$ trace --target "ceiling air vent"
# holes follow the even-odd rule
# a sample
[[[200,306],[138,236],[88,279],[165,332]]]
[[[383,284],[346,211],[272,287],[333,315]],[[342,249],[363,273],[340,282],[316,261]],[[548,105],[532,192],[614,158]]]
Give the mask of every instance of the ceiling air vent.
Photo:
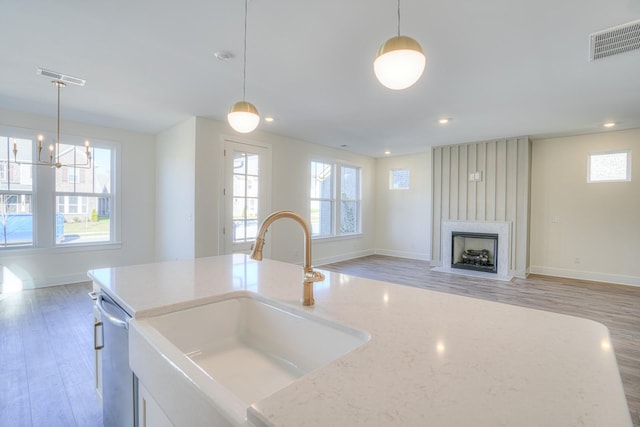
[[[67,75],[53,71],[41,68],[37,68],[37,74],[52,78],[58,81],[77,85],[82,86],[86,85],[86,80],[79,78]]]
[[[597,32],[590,35],[590,61],[602,59],[606,57],[638,49],[640,49],[640,20],[636,20],[628,23]]]

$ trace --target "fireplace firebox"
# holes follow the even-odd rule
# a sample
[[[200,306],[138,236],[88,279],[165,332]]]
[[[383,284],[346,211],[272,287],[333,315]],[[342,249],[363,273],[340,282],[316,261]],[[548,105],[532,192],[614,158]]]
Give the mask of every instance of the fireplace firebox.
[[[498,234],[484,233],[458,232],[453,231],[452,234],[452,248],[451,267],[454,268],[493,273],[497,273],[498,259]]]

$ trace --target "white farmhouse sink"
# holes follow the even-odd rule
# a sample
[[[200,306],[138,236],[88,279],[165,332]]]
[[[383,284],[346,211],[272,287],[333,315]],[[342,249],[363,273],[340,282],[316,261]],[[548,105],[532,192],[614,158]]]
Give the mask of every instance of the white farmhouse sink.
[[[246,424],[246,410],[252,403],[260,400],[289,385],[298,378],[337,359],[368,341],[369,335],[279,304],[259,299],[251,294],[241,296],[144,319],[132,321],[130,361],[133,370],[176,424],[197,424],[195,420],[173,412],[163,400],[172,393],[181,395],[172,400],[184,398],[192,409],[195,401],[202,400],[232,425]],[[186,397],[190,387],[177,387],[174,383],[163,384],[157,377],[177,375],[177,379],[186,377],[199,394],[191,399]],[[180,404],[172,404],[177,410]]]

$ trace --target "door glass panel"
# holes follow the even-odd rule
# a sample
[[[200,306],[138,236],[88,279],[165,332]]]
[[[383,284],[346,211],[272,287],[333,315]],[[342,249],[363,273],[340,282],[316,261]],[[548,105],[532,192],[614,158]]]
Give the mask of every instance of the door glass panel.
[[[255,176],[259,175],[259,156],[255,154],[248,154],[246,155],[247,165],[247,174],[250,175],[255,175]]]
[[[233,231],[234,241],[236,242],[245,240],[245,226],[244,228],[245,222],[243,221],[233,221]]]
[[[236,197],[244,197],[246,194],[245,190],[246,186],[246,175],[234,174],[233,181],[233,196]]]
[[[246,157],[245,153],[238,152],[234,152],[234,165],[233,163],[234,174],[236,173],[241,174],[245,174],[246,172]]]
[[[259,155],[238,151],[234,151],[233,156],[234,161],[233,174],[233,235],[233,243],[242,243],[255,240],[257,232],[257,222],[259,210]]]
[[[257,219],[258,217],[258,199],[256,198],[250,198],[246,200],[246,218],[249,219]]]
[[[233,219],[235,220],[240,219],[244,219],[246,211],[245,210],[245,199],[243,198],[238,198],[234,197],[233,200]]]
[[[247,176],[246,183],[247,183],[246,192],[247,197],[258,197],[258,188],[259,180],[257,176]]]

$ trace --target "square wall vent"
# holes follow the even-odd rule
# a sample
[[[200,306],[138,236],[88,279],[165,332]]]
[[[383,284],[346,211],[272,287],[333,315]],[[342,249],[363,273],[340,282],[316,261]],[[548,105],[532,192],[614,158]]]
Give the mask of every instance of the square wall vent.
[[[634,50],[640,49],[640,20],[636,20],[628,23],[597,32],[590,35],[590,55],[589,60],[592,61],[602,59],[614,55]]]

